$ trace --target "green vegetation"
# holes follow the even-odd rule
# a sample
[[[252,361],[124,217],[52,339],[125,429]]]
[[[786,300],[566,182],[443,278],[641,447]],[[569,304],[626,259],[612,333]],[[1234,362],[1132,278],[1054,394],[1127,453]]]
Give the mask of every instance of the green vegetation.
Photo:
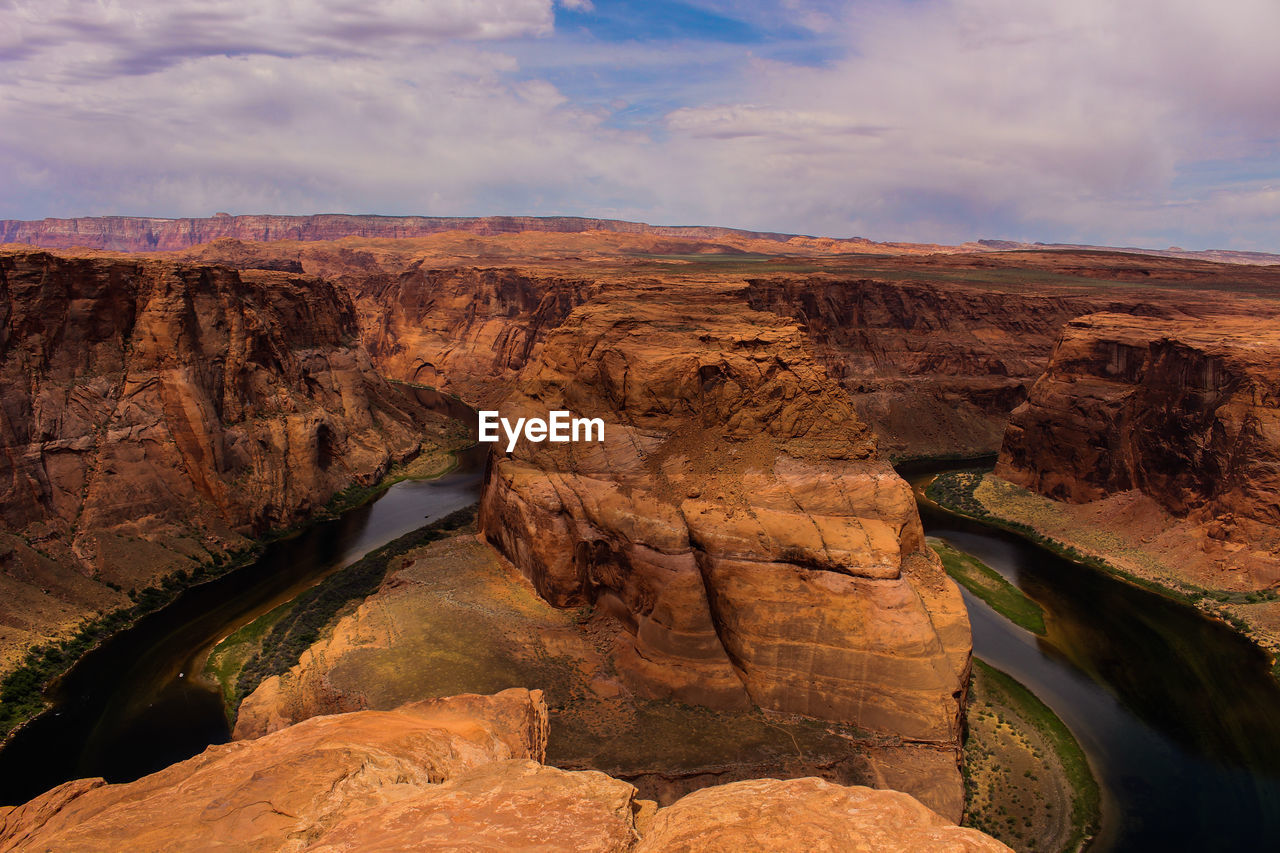
[[[1072,562],[1118,577],[1134,585],[1176,601],[1194,605],[1205,598],[1231,602],[1238,594],[1240,602],[1245,600],[1244,594],[1216,593],[1184,582],[1177,588],[1127,572],[1100,558],[1086,554],[1074,547],[1047,536],[1029,525],[1005,519],[990,512],[973,494],[991,469],[969,469],[938,474],[925,490],[925,496],[943,509],[979,520],[994,527],[1014,533]]]
[[[1036,634],[1043,635],[1045,631],[1044,615],[1041,607],[997,572],[974,557],[958,550],[942,540],[930,537],[928,543],[941,559],[948,575],[1013,623]]]
[[[241,700],[267,678],[287,672],[299,659],[302,653],[315,642],[348,603],[362,600],[372,594],[381,584],[393,559],[421,546],[454,533],[475,520],[475,506],[452,513],[440,520],[411,532],[371,552],[356,562],[332,574],[297,597],[288,611],[276,615],[271,628],[246,626],[252,628],[247,637],[258,631],[264,633],[257,652],[250,655],[239,670],[233,687],[228,681],[219,680],[230,711],[234,712]],[[227,660],[223,643],[213,653]],[[264,621],[277,612],[273,611],[260,619]]]
[[[975,497],[975,492],[991,468],[977,468],[939,473],[925,489],[925,497],[942,509],[978,520],[989,525],[1015,534],[1055,554],[1078,564],[1120,579],[1130,584],[1180,603],[1190,605],[1225,622],[1247,636],[1256,639],[1255,632],[1246,620],[1217,606],[1227,604],[1254,604],[1280,599],[1280,592],[1270,589],[1248,592],[1207,589],[1185,581],[1171,579],[1159,581],[1133,574],[1101,558],[1084,553],[1075,547],[1045,535],[1029,525],[993,514]],[[1280,660],[1273,666],[1276,677],[1280,680]]]
[[[292,599],[277,607],[234,632],[217,645],[206,662],[205,675],[219,685],[225,706],[230,709],[235,703],[234,689],[237,677],[248,659],[260,649],[262,641],[268,631],[294,607]]]
[[[1012,677],[974,657],[975,675],[981,675],[987,690],[994,694],[994,698],[1015,710],[1018,716],[1032,726],[1046,739],[1058,758],[1067,782],[1072,792],[1072,813],[1073,835],[1064,849],[1072,850],[1079,849],[1096,833],[1100,824],[1101,795],[1099,787],[1085,754],[1070,731],[1057,715],[1027,688]]]
[[[31,647],[19,665],[0,680],[0,744],[18,727],[50,706],[44,695],[54,681],[66,672],[84,655],[114,635],[130,627],[143,617],[168,605],[184,590],[250,564],[259,557],[265,544],[296,535],[319,518],[333,517],[370,500],[395,483],[405,479],[442,475],[453,468],[446,461],[425,454],[392,472],[380,482],[370,487],[353,486],[336,495],[316,517],[290,527],[269,531],[249,547],[226,555],[214,553],[208,563],[195,563],[190,570],[181,569],[163,577],[158,585],[128,592],[133,605],[86,619],[69,638]]]
[[[456,455],[449,453],[443,455],[430,453],[424,453],[407,463],[396,467],[378,482],[368,486],[353,485],[335,494],[314,518],[308,519],[307,524],[313,523],[317,518],[337,517],[349,510],[367,503],[397,483],[412,479],[429,479],[445,475],[454,469],[458,463]]]

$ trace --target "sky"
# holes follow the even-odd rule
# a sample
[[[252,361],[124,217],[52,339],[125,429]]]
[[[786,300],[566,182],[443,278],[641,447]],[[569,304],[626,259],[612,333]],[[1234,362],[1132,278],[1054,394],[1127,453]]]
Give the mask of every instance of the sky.
[[[1280,4],[1272,0],[759,0],[199,0],[0,0],[0,218],[103,215],[208,216],[215,212],[304,214],[328,212],[440,215],[572,215],[845,237],[951,243],[983,238],[1138,246],[1280,250]]]

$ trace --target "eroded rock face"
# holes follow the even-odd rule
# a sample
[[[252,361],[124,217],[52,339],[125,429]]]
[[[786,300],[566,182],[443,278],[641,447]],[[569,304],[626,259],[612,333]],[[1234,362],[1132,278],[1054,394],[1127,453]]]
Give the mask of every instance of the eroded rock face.
[[[993,453],[1000,445],[1009,413],[1026,398],[1027,390],[1043,370],[1061,327],[1073,317],[1105,309],[1120,310],[1113,300],[1083,295],[1008,293],[976,286],[867,279],[839,280],[828,277],[778,278],[752,280],[748,293],[752,306],[793,317],[803,324],[821,363],[850,392],[859,417],[875,431],[884,452],[902,456]],[[1123,310],[1168,310],[1132,302]]]
[[[386,376],[454,392],[475,405],[491,404],[504,396],[518,372],[525,365],[551,329],[559,325],[572,309],[600,289],[590,281],[558,276],[537,276],[510,269],[424,269],[417,264],[401,274],[349,274],[340,278],[354,294],[360,310],[363,339],[380,371]]]
[[[355,313],[346,295],[318,280],[270,272],[238,273],[224,268],[11,251],[0,254],[0,448],[0,519],[7,530],[0,589],[29,606],[5,609],[1,645],[31,639],[49,627],[93,609],[128,602],[118,589],[142,588],[168,572],[205,562],[269,528],[287,525],[306,517],[348,484],[374,482],[392,462],[419,449],[425,424],[439,420],[377,375],[359,341]]]
[[[1044,375],[1035,383],[1028,402],[1014,412],[996,470],[1001,478],[1065,502],[1083,503],[1136,489],[1214,539],[1235,539],[1280,554],[1280,381],[1280,335],[1271,323],[1249,318],[1219,316],[1197,321],[1142,318],[1103,313],[1074,319],[1065,329]],[[1278,576],[1256,578],[1264,585],[1280,580]]]
[[[813,361],[795,324],[768,312],[751,311],[728,287],[694,284],[611,294],[576,310],[549,338],[501,409],[505,417],[540,416],[559,408],[606,421],[604,443],[520,443],[512,453],[494,451],[482,500],[481,525],[487,537],[532,581],[542,596],[558,606],[592,604],[613,614],[627,629],[616,652],[619,665],[641,690],[725,709],[749,705],[851,722],[868,729],[952,745],[958,743],[961,693],[967,678],[971,639],[961,598],[925,545],[910,489],[881,458],[845,395]]]
[[[755,780],[705,789],[664,808],[637,798],[633,786],[595,771],[568,772],[541,764],[547,738],[547,711],[539,692],[513,688],[492,696],[468,695],[411,704],[390,712],[365,711],[311,719],[258,739],[213,746],[198,756],[131,783],[107,785],[100,779],[74,780],[14,809],[0,809],[0,851],[37,850],[82,851],[121,850],[340,851],[495,850],[600,852],[765,849],[775,851],[1004,851],[1008,848],[974,830],[954,826],[904,793],[834,785],[815,779]]]

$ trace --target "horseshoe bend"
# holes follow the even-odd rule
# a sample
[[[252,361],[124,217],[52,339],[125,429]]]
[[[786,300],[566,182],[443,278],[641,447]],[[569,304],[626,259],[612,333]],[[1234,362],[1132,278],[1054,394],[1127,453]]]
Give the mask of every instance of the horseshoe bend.
[[[139,232],[134,220],[6,225],[7,233],[51,245],[0,249],[4,439],[0,485],[5,800],[0,808],[0,849],[145,849],[219,842],[233,849],[409,849],[413,844],[505,849],[886,849],[1070,849],[1177,820],[1124,786],[1144,771],[1101,743],[1187,758],[1154,774],[1171,778],[1206,757],[1224,766],[1223,797],[1241,780],[1265,810],[1280,763],[1279,694],[1264,651],[1277,649],[1273,392],[1280,267],[1117,252],[825,242],[772,233],[515,219],[438,233],[366,234],[357,217],[301,232],[279,216],[257,242],[248,231],[196,245],[229,224]],[[1122,637],[1142,658],[1120,667],[1105,637]],[[490,412],[498,441],[474,442]],[[94,248],[64,248],[74,234],[94,234]]]

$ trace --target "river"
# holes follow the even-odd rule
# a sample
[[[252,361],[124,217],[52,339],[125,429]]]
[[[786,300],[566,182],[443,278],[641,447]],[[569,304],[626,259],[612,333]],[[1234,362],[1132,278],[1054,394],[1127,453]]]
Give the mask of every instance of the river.
[[[254,563],[183,591],[171,604],[145,617],[88,653],[59,680],[49,695],[55,707],[20,729],[0,753],[0,804],[19,803],[71,778],[102,776],[111,782],[129,781],[201,752],[209,745],[229,741],[230,733],[218,688],[201,677],[208,654],[223,638],[377,547],[478,500],[488,446],[479,445],[460,453],[456,469],[436,479],[399,481],[373,500],[334,519],[310,524],[297,535],[271,543]],[[430,407],[461,418],[471,411],[451,399],[424,389],[415,392]]]
[[[1091,851],[1210,850],[1280,850],[1280,685],[1271,677],[1266,656],[1234,631],[1188,607],[1069,561],[1012,534],[946,513],[921,499],[920,511],[927,532],[984,561],[1044,608],[1047,634],[1040,638],[1016,626],[965,591],[965,599],[971,618],[975,654],[1028,686],[1065,721],[1085,750],[1104,790],[1103,830]],[[920,487],[932,472],[907,474]]]
[[[1265,656],[1233,631],[1193,610],[1063,559],[1011,534],[942,512],[923,500],[919,503],[926,531],[985,561],[1045,608],[1047,636],[1029,635],[967,593],[976,654],[1026,684],[1068,724],[1088,755],[1104,789],[1104,829],[1093,850],[1280,850],[1280,686],[1270,677]],[[57,685],[54,709],[22,729],[0,754],[0,803],[18,803],[71,778],[101,775],[112,781],[128,781],[228,740],[229,732],[217,689],[198,678],[208,653],[222,638],[381,544],[477,500],[485,453],[477,447],[462,454],[458,468],[437,480],[400,482],[364,506],[270,545],[256,563],[185,591],[173,603],[108,641],[81,660]],[[934,473],[918,469],[904,472],[917,485]]]

